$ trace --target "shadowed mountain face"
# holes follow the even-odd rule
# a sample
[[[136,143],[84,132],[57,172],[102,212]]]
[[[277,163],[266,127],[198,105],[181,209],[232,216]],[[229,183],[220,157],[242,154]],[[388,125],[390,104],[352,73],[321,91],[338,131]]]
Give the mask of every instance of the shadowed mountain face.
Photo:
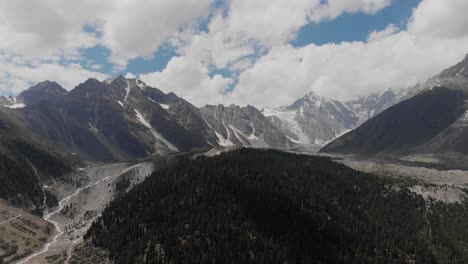
[[[58,154],[55,150],[38,139],[24,127],[20,116],[10,109],[0,108],[0,199],[8,200],[13,203],[35,209],[41,208],[44,194],[42,190],[43,182],[71,171],[73,164],[70,160]]]
[[[55,82],[45,81],[34,86],[15,97],[0,97],[0,105],[14,109],[29,130],[64,153],[73,153],[86,160],[95,161],[128,160],[146,157],[155,154],[165,155],[170,153],[215,147],[242,146],[262,148],[291,149],[304,145],[322,146],[339,135],[353,128],[365,119],[391,104],[394,98],[394,92],[384,98],[378,94],[356,100],[351,104],[330,100],[310,94],[296,101],[293,105],[277,109],[265,109],[261,112],[254,107],[224,106],[207,106],[200,109],[172,93],[167,94],[136,79],[128,79],[120,76],[114,79],[101,82],[95,79],[89,79],[68,92]]]
[[[468,75],[466,69],[468,65],[468,56],[465,60],[423,83],[416,86],[414,91],[420,91],[418,94],[388,109],[371,119],[355,130],[348,133],[330,143],[321,150],[323,152],[361,155],[365,156],[380,155],[396,157],[412,157],[416,155],[422,155],[436,157],[441,160],[450,155],[468,154],[468,121],[466,100],[468,100]]]
[[[50,103],[54,103],[67,93],[65,89],[55,82],[48,81],[44,81],[37,84],[24,91],[17,96],[10,96],[6,97],[4,96],[0,96],[0,105],[5,107],[12,108],[20,108],[26,105],[33,105],[40,102],[46,101]]]
[[[321,151],[326,152],[349,154],[371,155],[382,154],[402,154],[411,150],[418,146],[427,142],[449,127],[459,118],[465,113],[465,97],[462,92],[440,87],[424,92],[416,96],[390,108],[368,121],[355,130],[348,133],[324,147]]]
[[[68,92],[65,89],[55,82],[45,81],[38,84],[24,91],[18,96],[18,100],[22,101],[25,105],[32,105],[42,101],[56,102],[58,100]]]
[[[21,114],[26,125],[29,129],[64,152],[75,153],[84,159],[91,160],[107,161],[115,159],[125,160],[145,157],[154,153],[162,154],[199,148],[204,148],[216,143],[214,135],[204,122],[198,109],[173,94],[165,94],[154,88],[150,88],[140,81],[133,79],[128,80],[120,76],[114,80],[101,82],[91,78],[68,93],[62,94],[52,103],[48,101],[41,101],[16,110]]]

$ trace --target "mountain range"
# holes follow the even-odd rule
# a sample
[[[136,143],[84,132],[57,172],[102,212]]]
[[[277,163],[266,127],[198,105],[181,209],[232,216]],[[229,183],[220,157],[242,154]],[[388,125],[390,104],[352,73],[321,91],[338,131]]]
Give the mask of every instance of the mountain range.
[[[399,100],[399,94],[392,90],[346,102],[327,99],[311,92],[291,105],[273,109],[267,108],[260,110],[252,106],[241,107],[235,105],[225,106],[221,105],[198,108],[173,93],[165,93],[136,79],[128,79],[119,77],[101,82],[95,79],[90,79],[80,84],[71,91],[67,91],[55,82],[45,81],[31,87],[15,97],[0,97],[0,104],[14,113],[13,117],[35,136],[41,138],[65,154],[72,153],[83,159],[93,161],[128,160],[146,157],[155,154],[165,154],[192,150],[234,146],[244,146],[261,148],[294,149],[304,146],[320,147],[342,134],[354,128],[363,122]]]
[[[275,108],[263,108],[262,113],[293,142],[299,145],[308,145],[323,146],[340,135],[355,128],[368,119],[376,115],[390,106],[400,101],[406,93],[406,91],[395,91],[391,89],[387,89],[380,93],[376,93],[363,97],[347,101],[338,101],[322,97],[312,92],[297,100],[292,105]]]
[[[42,181],[71,169],[82,160],[94,162],[141,159],[155,155],[162,155],[199,150],[220,149],[238,146],[305,152],[315,151],[322,147],[321,152],[370,157],[388,157],[406,161],[442,163],[447,160],[461,164],[465,162],[464,154],[468,154],[468,119],[466,102],[468,98],[468,55],[463,61],[425,82],[405,90],[397,91],[390,89],[378,93],[348,101],[340,101],[328,99],[311,92],[288,106],[258,109],[252,106],[237,106],[209,105],[199,108],[173,93],[165,93],[137,79],[127,79],[122,76],[104,81],[88,79],[69,92],[55,82],[47,81],[36,84],[15,97],[0,97],[0,133],[3,144],[1,154],[5,157],[4,172],[17,169],[15,173],[28,174],[28,177],[16,177],[14,173],[2,178],[5,187],[0,196],[9,199],[18,195],[28,196],[26,203],[40,207],[40,200],[45,194],[29,196],[38,192]],[[24,148],[30,148],[30,158],[22,155]],[[27,184],[16,183],[18,179],[26,180]],[[56,165],[42,166],[45,161]],[[41,160],[34,161],[39,155]]]
[[[436,163],[450,165],[454,162],[462,167],[466,161],[464,157],[468,152],[468,61],[468,55],[463,61],[433,77],[424,83],[419,84],[412,90],[415,95],[389,108],[378,115],[372,118],[356,129],[338,138],[323,148],[321,152],[335,153],[367,157],[374,156],[395,158],[407,161]]]

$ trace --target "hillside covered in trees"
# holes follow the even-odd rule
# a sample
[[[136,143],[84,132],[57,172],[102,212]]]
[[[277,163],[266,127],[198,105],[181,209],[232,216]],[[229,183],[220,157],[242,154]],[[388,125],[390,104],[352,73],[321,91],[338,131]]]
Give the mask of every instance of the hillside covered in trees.
[[[49,179],[59,177],[71,171],[74,165],[74,159],[69,158],[62,155],[48,145],[32,135],[22,126],[20,121],[14,113],[7,109],[0,108],[0,199],[8,200],[14,204],[38,209],[42,205],[43,197],[42,184]]]
[[[290,154],[269,150],[241,149],[214,157],[182,158],[176,166],[156,172],[128,193],[114,200],[90,229],[85,238],[96,246],[107,249],[115,263],[468,263],[468,232],[467,213],[463,205],[445,205],[433,203],[429,209],[422,197],[410,192],[392,180],[358,172],[325,158]]]

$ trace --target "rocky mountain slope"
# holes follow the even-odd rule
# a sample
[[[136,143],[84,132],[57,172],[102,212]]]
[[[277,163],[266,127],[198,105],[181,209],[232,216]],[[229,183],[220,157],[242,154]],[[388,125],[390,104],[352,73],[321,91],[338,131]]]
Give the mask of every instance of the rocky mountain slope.
[[[87,160],[107,161],[116,159],[125,160],[145,157],[154,154],[163,154],[200,148],[206,148],[216,144],[216,136],[204,121],[199,110],[186,101],[171,93],[165,94],[157,89],[149,87],[137,79],[128,79],[120,76],[115,79],[101,82],[91,78],[66,94],[54,82],[44,82],[28,89],[15,99],[22,104],[12,110],[19,116],[26,127],[35,134],[66,153],[73,153]],[[39,98],[36,100],[30,99],[30,94],[36,94],[31,98]],[[41,94],[45,99],[39,99]]]
[[[438,160],[468,153],[468,143],[467,139],[468,131],[467,121],[468,79],[468,72],[464,69],[468,68],[468,55],[462,62],[444,71],[440,74],[419,85],[415,89],[420,93],[386,110],[379,115],[371,119],[355,130],[337,139],[322,149],[323,152],[330,152],[348,154],[355,154],[368,156],[373,155],[386,155],[418,161],[424,161],[423,157]]]
[[[275,109],[267,108],[262,109],[262,113],[279,129],[292,141],[297,144],[309,144],[317,146],[323,146],[339,136],[355,128],[368,119],[376,115],[402,99],[405,93],[389,89],[382,92],[348,101],[342,102],[326,98],[319,96],[312,92],[288,106],[280,107]]]
[[[54,102],[58,100],[68,92],[56,82],[45,81],[37,84],[24,91],[17,96],[10,96],[6,97],[4,96],[0,96],[0,105],[10,108],[21,108],[27,105],[32,105],[42,101]]]
[[[348,102],[329,100],[310,93],[289,106],[273,109],[266,108],[261,111],[251,106],[244,107],[234,106],[206,106],[199,109],[171,92],[167,94],[136,79],[128,79],[119,77],[101,82],[94,79],[89,79],[68,92],[55,82],[45,81],[26,90],[16,97],[0,97],[0,105],[13,110],[20,118],[26,128],[64,153],[73,153],[84,159],[93,161],[130,160],[157,154],[163,154],[215,147],[241,146],[284,149],[296,149],[302,145],[322,146],[394,103],[399,98],[395,92],[389,91]]]
[[[263,148],[276,148],[287,149],[292,147],[292,142],[257,109],[251,106],[241,107],[233,105],[226,107],[222,105],[216,106],[206,106],[201,108],[201,112],[207,124],[214,132],[217,137],[217,143],[221,146],[232,146],[236,145]]]
[[[42,189],[42,183],[54,177],[58,177],[65,173],[70,171],[74,165],[73,161],[61,155],[50,146],[30,133],[21,121],[21,116],[9,109],[0,108],[0,199],[8,200],[14,204],[24,206],[36,210],[42,209],[45,194]]]

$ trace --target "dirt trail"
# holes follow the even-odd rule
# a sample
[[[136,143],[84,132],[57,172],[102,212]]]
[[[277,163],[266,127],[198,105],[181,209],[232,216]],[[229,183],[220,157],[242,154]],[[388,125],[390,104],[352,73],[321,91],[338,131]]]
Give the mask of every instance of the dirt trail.
[[[21,209],[20,212],[16,216],[9,219],[5,220],[1,222],[0,221],[0,225],[10,222],[20,217],[21,217],[22,213]]]

